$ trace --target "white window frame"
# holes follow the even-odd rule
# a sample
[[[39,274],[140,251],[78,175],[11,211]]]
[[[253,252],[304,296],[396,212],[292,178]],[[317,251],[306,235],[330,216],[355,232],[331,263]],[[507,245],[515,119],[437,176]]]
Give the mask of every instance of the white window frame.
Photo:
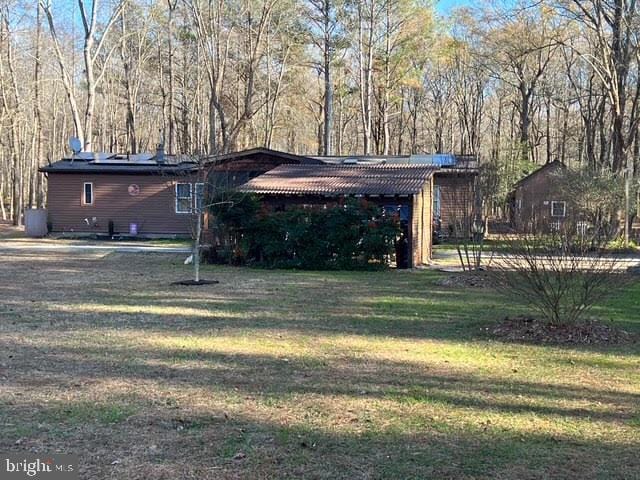
[[[191,214],[193,209],[193,184],[186,182],[175,182],[175,214]],[[179,185],[189,185],[189,206],[188,210],[183,211],[179,209],[179,202],[180,198],[185,199],[188,197],[179,197],[178,190]]]
[[[551,217],[556,218],[565,218],[567,209],[566,201],[551,201]],[[555,215],[554,212],[554,208],[556,205],[560,205],[561,204],[563,206],[562,215]]]
[[[202,213],[203,208],[199,209],[198,208],[198,187],[200,186],[202,187],[201,198],[201,203],[204,204],[205,190],[205,183],[201,182],[197,182],[194,184],[193,191],[193,206],[194,212],[198,213]],[[203,207],[204,205],[200,206]]]
[[[82,197],[81,195],[82,202],[81,202],[83,206],[90,206],[94,205],[95,199],[95,195],[94,186],[93,182],[85,182],[83,183],[82,192]],[[90,184],[91,198],[91,202],[86,202],[86,186]]]

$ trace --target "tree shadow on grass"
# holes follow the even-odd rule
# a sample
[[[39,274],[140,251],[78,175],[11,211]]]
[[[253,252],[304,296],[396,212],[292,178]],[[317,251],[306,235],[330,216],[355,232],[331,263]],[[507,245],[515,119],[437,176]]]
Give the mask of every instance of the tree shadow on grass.
[[[337,396],[359,399],[382,399],[405,404],[433,404],[458,409],[471,408],[479,411],[512,414],[527,414],[617,422],[629,421],[639,414],[640,394],[587,386],[573,386],[503,377],[454,372],[431,368],[421,363],[341,356],[287,358],[270,355],[213,352],[208,350],[134,346],[126,347],[109,345],[102,347],[65,347],[53,346],[44,348],[0,342],[0,349],[12,352],[12,364],[18,367],[39,359],[37,377],[44,377],[49,385],[64,385],[69,382],[99,380],[156,381],[174,388],[208,388],[267,398],[287,398],[293,395],[315,395],[328,398]],[[23,379],[17,374],[6,380],[5,386],[31,387],[32,374]]]
[[[35,266],[26,259],[14,262],[7,272],[16,282],[32,280],[21,292],[17,289],[6,290],[5,303],[18,306],[20,323],[37,328],[44,307],[46,320],[54,323],[58,332],[86,326],[102,328],[135,328],[139,326],[157,331],[180,329],[204,333],[219,329],[286,329],[311,335],[329,332],[377,336],[460,341],[493,340],[486,330],[505,317],[526,313],[527,309],[490,289],[475,290],[439,287],[436,282],[440,275],[436,272],[319,272],[262,270],[228,267],[205,267],[203,273],[221,281],[220,285],[197,292],[167,287],[168,282],[184,276],[187,269],[182,265],[180,256],[113,254],[101,259],[56,254],[57,262],[38,265],[38,275],[34,283],[33,274],[25,271]],[[639,305],[629,307],[630,300],[608,305],[605,309],[621,326],[640,329],[640,322],[632,319]],[[567,345],[559,348],[624,354],[640,350],[634,346],[581,346]],[[170,309],[168,314],[145,314],[143,309],[151,305]],[[181,308],[202,310],[203,315],[180,313]],[[109,312],[109,307],[130,307],[130,312]],[[88,307],[102,307],[98,315]],[[25,302],[33,299],[39,302],[32,306]],[[628,305],[617,310],[619,303]]]
[[[135,329],[142,327],[156,333],[187,330],[195,334],[210,334],[224,330],[283,330],[311,335],[337,333],[357,335],[440,340],[460,342],[472,341],[530,345],[568,350],[626,355],[637,355],[640,351],[637,332],[633,331],[632,341],[615,344],[542,344],[526,340],[508,340],[491,335],[491,330],[506,316],[517,316],[526,311],[519,305],[499,305],[499,296],[494,295],[468,299],[463,292],[445,292],[434,298],[403,296],[362,296],[347,303],[322,301],[318,309],[309,309],[303,298],[279,302],[272,298],[248,297],[233,294],[211,295],[206,298],[178,298],[165,296],[161,293],[151,294],[137,294],[127,298],[119,296],[96,296],[97,301],[74,303],[68,300],[62,308],[55,302],[47,305],[48,317],[54,321],[59,331],[73,330],[82,326],[101,328]],[[37,317],[30,317],[25,323],[38,323]]]
[[[439,288],[433,284],[436,274],[253,271],[244,269],[206,268],[206,274],[221,280],[221,287],[199,294],[166,289],[167,281],[185,275],[178,257],[168,262],[165,256],[114,255],[104,259],[59,257],[34,269],[29,256],[1,270],[13,282],[2,301],[16,310],[0,331],[0,373],[2,380],[0,404],[5,434],[0,437],[1,451],[74,451],[82,454],[82,478],[173,479],[178,478],[431,479],[632,479],[640,469],[636,443],[629,442],[629,429],[638,423],[639,394],[598,385],[569,385],[527,380],[496,367],[487,375],[414,362],[383,360],[355,354],[342,346],[304,356],[282,350],[281,356],[122,342],[109,337],[113,332],[171,335],[217,335],[222,329],[238,336],[260,335],[263,330],[288,331],[308,337],[354,335],[407,339],[484,340],[476,331],[505,314],[504,298],[494,293]],[[331,405],[356,405],[353,425],[333,424],[335,411],[314,422],[313,413]],[[215,397],[234,412],[189,401],[190,392]],[[607,429],[583,439],[574,430],[578,424],[584,428]],[[114,390],[97,400],[93,388],[105,384]],[[148,306],[172,307],[171,313],[144,312]],[[165,397],[184,395],[184,405],[176,406]],[[543,420],[544,431],[533,431],[528,422]],[[381,416],[374,422],[368,421],[366,408]],[[141,385],[156,384],[157,392],[143,390]],[[498,417],[496,426],[482,421]],[[86,306],[105,307],[97,313]],[[429,412],[443,412],[439,420]],[[290,416],[278,411],[291,408]]]
[[[188,478],[236,479],[245,478],[354,479],[449,479],[453,480],[494,479],[633,479],[640,469],[636,445],[623,442],[580,441],[542,433],[524,433],[470,425],[444,429],[440,425],[427,422],[409,434],[395,429],[319,428],[301,419],[280,420],[258,419],[247,412],[227,415],[222,411],[190,412],[149,406],[147,398],[129,398],[127,402],[138,402],[145,407],[129,416],[104,423],[88,417],[81,423],[46,419],[58,413],[36,404],[26,406],[31,411],[40,409],[39,425],[35,425],[24,443],[16,445],[11,437],[0,438],[0,447],[6,452],[21,452],[27,447],[80,454],[80,478],[126,478],[132,480]],[[72,403],[66,407],[73,411],[86,408]]]

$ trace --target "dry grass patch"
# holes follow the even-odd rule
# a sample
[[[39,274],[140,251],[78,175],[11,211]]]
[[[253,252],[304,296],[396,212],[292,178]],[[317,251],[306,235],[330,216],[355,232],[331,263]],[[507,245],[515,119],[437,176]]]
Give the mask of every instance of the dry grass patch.
[[[0,422],[3,426],[0,450],[68,451],[81,454],[82,478],[172,479],[177,478],[340,478],[385,479],[636,478],[640,467],[636,449],[640,439],[640,356],[637,345],[567,348],[493,341],[484,333],[497,317],[524,313],[489,289],[473,290],[437,285],[441,274],[386,272],[341,273],[291,272],[205,267],[206,276],[222,283],[198,289],[169,287],[169,283],[188,274],[180,259],[159,255],[80,255],[52,254],[11,256],[0,263],[0,345]],[[598,313],[639,332],[636,290]]]

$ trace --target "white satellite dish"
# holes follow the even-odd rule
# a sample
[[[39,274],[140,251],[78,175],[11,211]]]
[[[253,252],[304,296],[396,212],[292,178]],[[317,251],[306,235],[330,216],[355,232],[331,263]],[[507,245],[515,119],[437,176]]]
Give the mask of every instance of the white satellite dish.
[[[75,154],[79,153],[82,149],[82,144],[80,140],[76,137],[71,137],[69,140],[69,146],[73,152]]]

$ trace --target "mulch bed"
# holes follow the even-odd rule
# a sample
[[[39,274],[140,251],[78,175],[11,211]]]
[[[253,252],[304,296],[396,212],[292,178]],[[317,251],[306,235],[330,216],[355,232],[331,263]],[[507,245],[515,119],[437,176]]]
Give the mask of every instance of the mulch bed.
[[[489,275],[485,272],[460,272],[462,273],[451,274],[437,280],[436,285],[444,287],[459,288],[465,288],[469,287],[480,288],[490,287],[491,285]]]
[[[184,280],[173,282],[172,281],[171,285],[176,286],[197,286],[217,284],[221,282],[214,280],[206,280],[202,279],[198,281],[196,281],[191,279],[189,280]]]
[[[623,344],[635,342],[638,340],[634,335],[621,329],[595,321],[580,322],[574,325],[554,325],[544,321],[529,317],[518,317],[512,318],[506,317],[503,321],[489,330],[492,335],[500,339],[539,344],[562,344],[585,345]]]

